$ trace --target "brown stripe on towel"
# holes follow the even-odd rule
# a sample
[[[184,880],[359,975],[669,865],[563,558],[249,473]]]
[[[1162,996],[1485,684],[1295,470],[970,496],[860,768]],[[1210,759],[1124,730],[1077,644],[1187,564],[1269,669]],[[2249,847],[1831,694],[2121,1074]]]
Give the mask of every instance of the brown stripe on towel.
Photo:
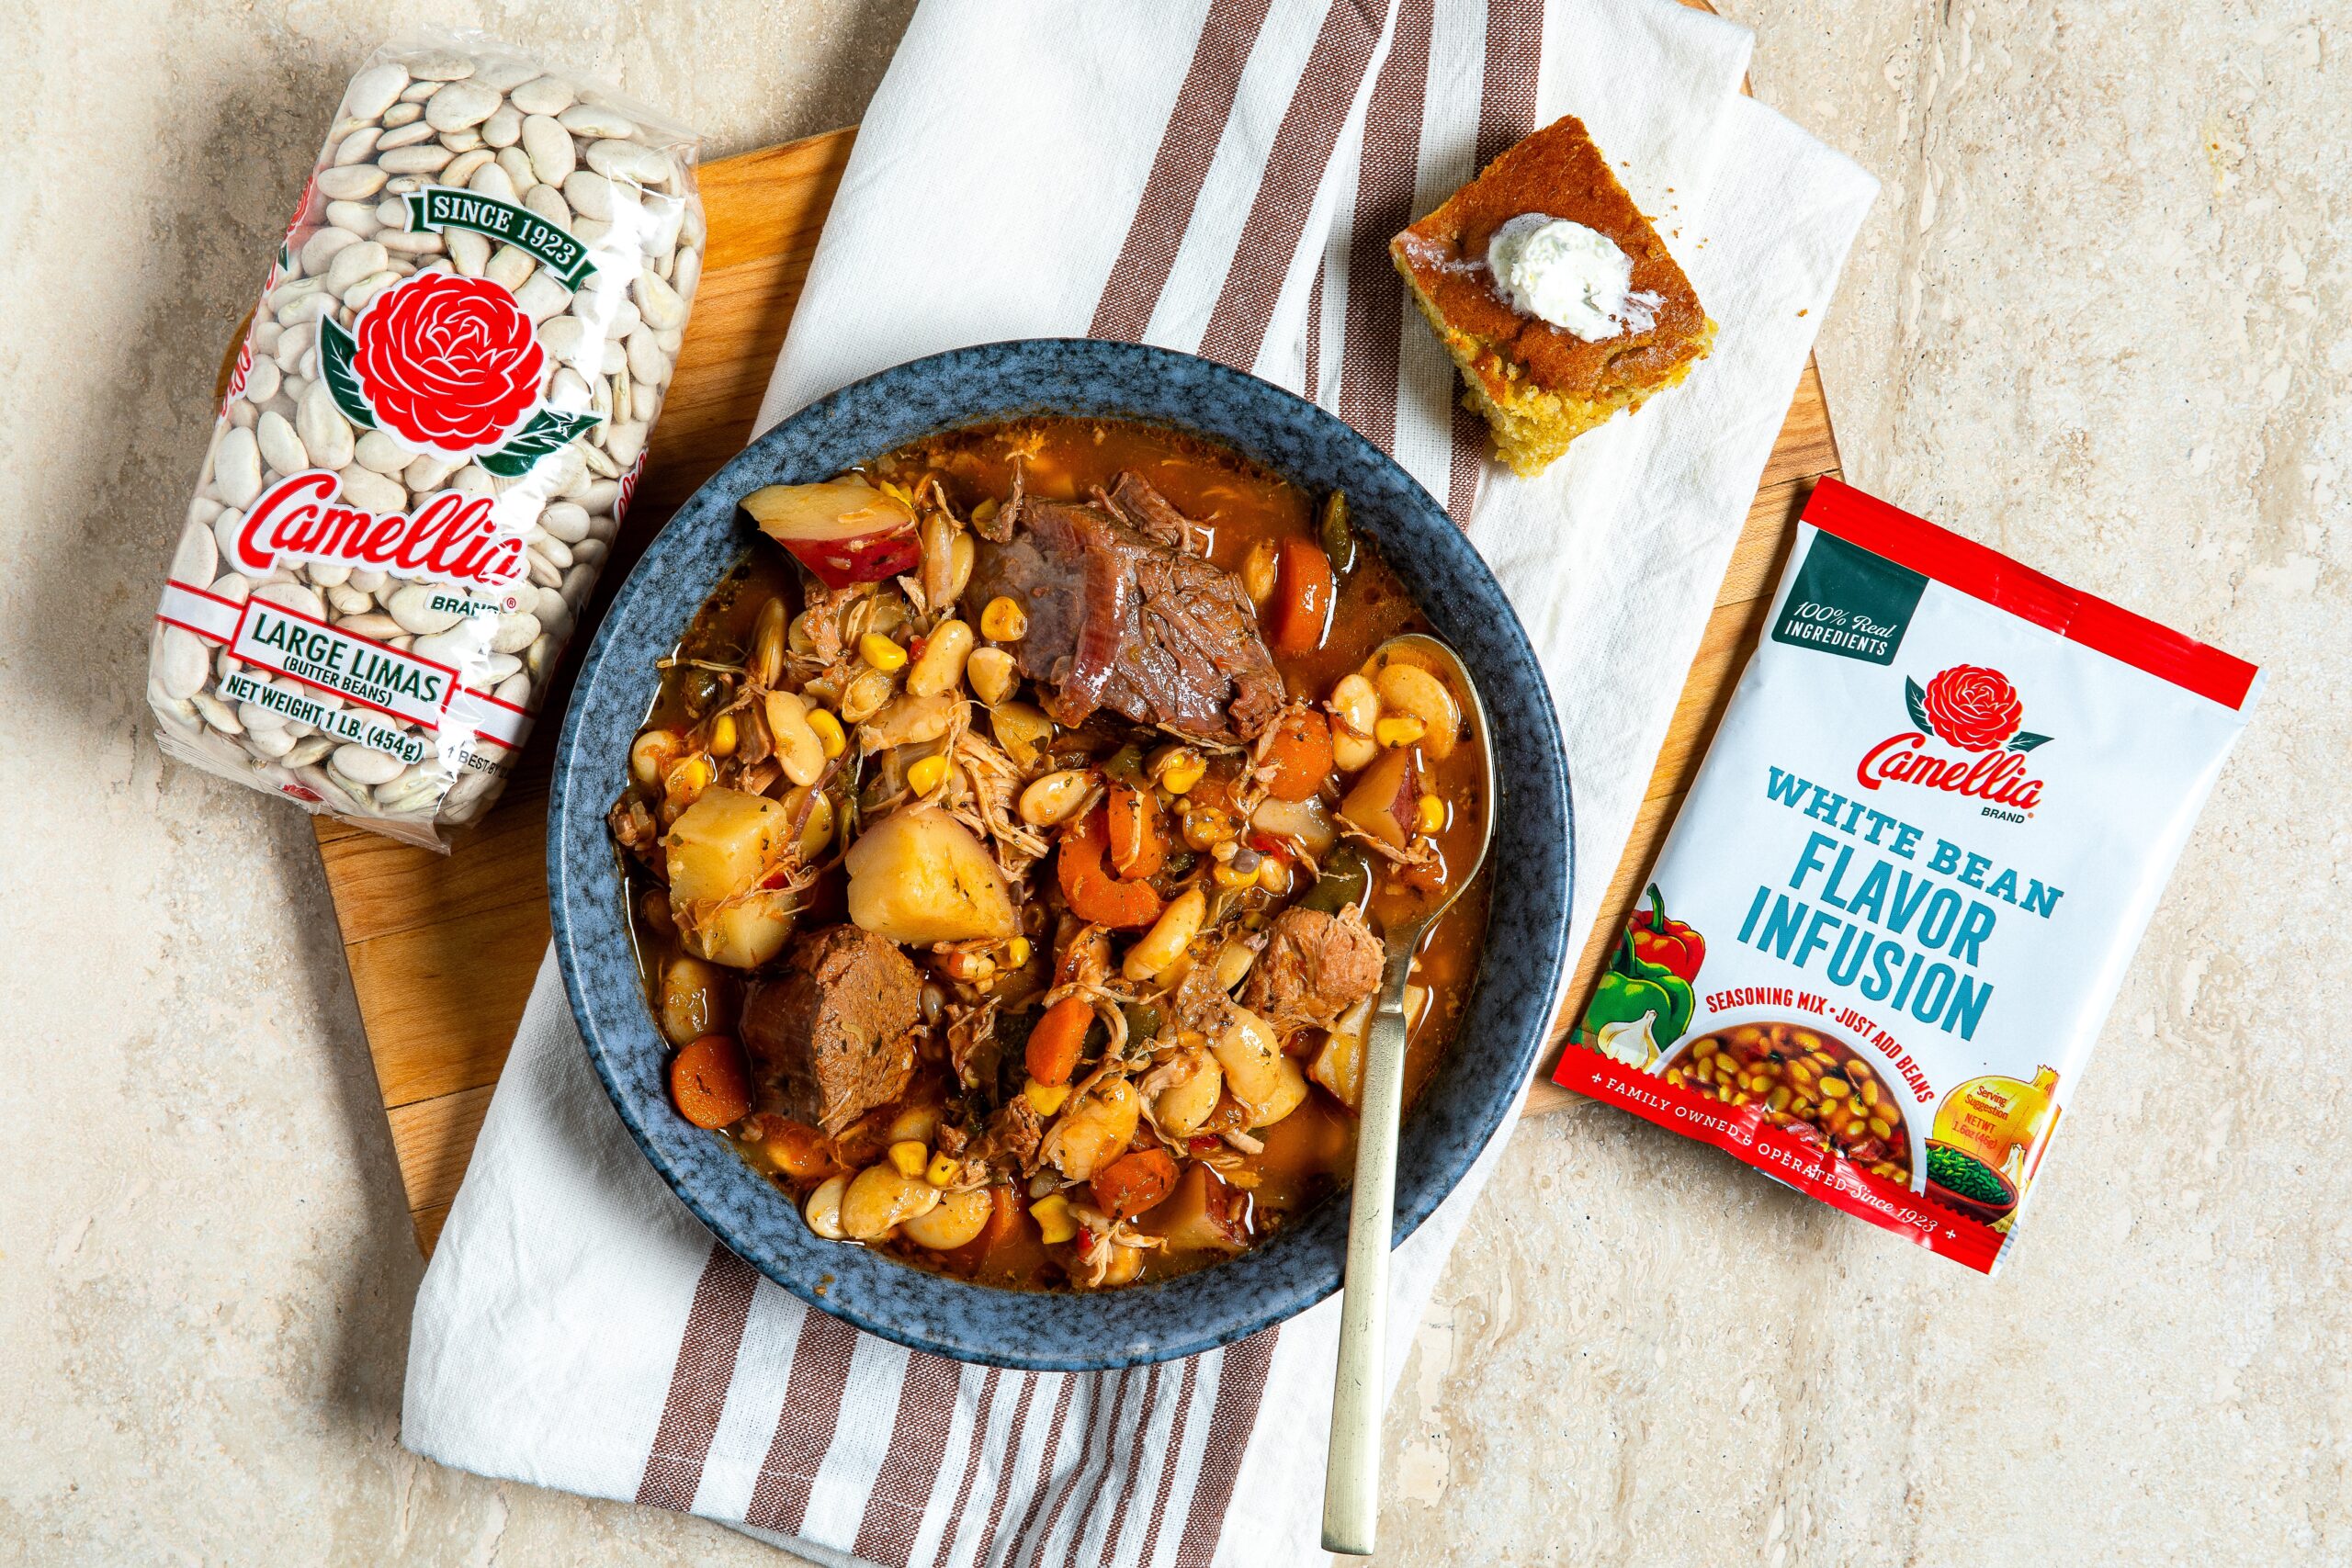
[[[1083,1374],[1073,1373],[1062,1375],[1060,1389],[1030,1486],[1028,1505],[1012,1536],[1008,1538],[1002,1562],[1009,1568],[1018,1561],[1021,1551],[1053,1485],[1055,1461],[1073,1399]]]
[[[763,1461],[744,1522],[787,1535],[798,1533],[809,1501],[814,1478],[832,1440],[855,1346],[856,1331],[824,1312],[809,1308],[805,1314],[792,1359],[783,1404],[769,1450]]]
[[[1048,1513],[1031,1566],[1040,1568],[1063,1510],[1074,1494],[1086,1499],[1073,1523],[1068,1555],[1074,1558],[1082,1545],[1088,1520],[1102,1490],[1101,1476],[1108,1468],[1118,1415],[1126,1401],[1136,1370],[1130,1367],[1115,1373],[1097,1373],[1089,1379],[1097,1418],[1090,1424],[1080,1459]]]
[[[1332,0],[1275,137],[1240,237],[1199,347],[1199,354],[1245,371],[1253,367],[1340,132],[1384,28],[1386,9],[1380,0]]]
[[[1387,255],[1390,239],[1411,222],[1432,36],[1434,0],[1401,0],[1393,39],[1367,106],[1351,232],[1346,327],[1337,407],[1339,416],[1386,453],[1394,454],[1398,403],[1404,290]]]
[[[1484,467],[1487,428],[1482,419],[1455,399],[1451,411],[1451,446],[1446,508],[1456,526],[1467,529],[1476,500]]]
[[[1021,1374],[1022,1387],[1008,1435],[987,1523],[969,1562],[976,1565],[986,1564],[1019,1468],[1023,1431],[1039,1379],[1034,1376]]]
[[[1116,1489],[1117,1501],[1105,1535],[1100,1568],[1111,1568],[1141,1475],[1142,1461],[1150,1428],[1158,1411],[1161,1389],[1161,1366],[1150,1365],[1140,1410],[1127,1436],[1127,1456],[1125,1478]],[[1168,1463],[1172,1470],[1176,1448],[1182,1437],[1181,1423],[1170,1429]]]
[[[959,1364],[924,1351],[910,1350],[889,1442],[852,1548],[854,1556],[895,1568],[906,1568],[944,1461],[961,1372]]]
[[[941,1537],[933,1562],[944,1562],[950,1559],[962,1525],[964,1516],[982,1460],[995,1393],[1001,1375],[1000,1369],[989,1368],[983,1379],[977,1405],[968,1449],[954,1502]]]
[[[1170,1427],[1165,1457],[1145,1538],[1136,1561],[1147,1565],[1154,1560],[1157,1543],[1172,1491],[1173,1483],[1181,1463],[1186,1425],[1203,1357],[1185,1359],[1175,1410]]]
[[[1478,170],[1535,129],[1544,25],[1544,0],[1487,0],[1481,108],[1476,164]]]
[[[1320,356],[1324,288],[1328,262],[1318,259],[1310,290],[1305,347],[1302,395],[1310,401],[1320,401]]]
[[[724,1247],[714,1242],[695,1290],[658,1428],[635,1498],[638,1504],[681,1511],[691,1508],[720,1420],[758,1278],[757,1272]]]
[[[1247,1450],[1262,1399],[1270,1364],[1281,1328],[1276,1325],[1224,1349],[1217,1393],[1212,1408],[1205,1449],[1176,1557],[1176,1568],[1210,1568],[1243,1455]]]
[[[1535,129],[1544,25],[1544,0],[1487,0],[1481,101],[1474,174]],[[1485,468],[1486,434],[1482,421],[1457,403],[1453,412],[1447,508],[1457,525],[1467,527]]]
[[[1127,231],[1088,330],[1091,337],[1139,342],[1169,277],[1233,107],[1240,76],[1272,0],[1213,0]]]

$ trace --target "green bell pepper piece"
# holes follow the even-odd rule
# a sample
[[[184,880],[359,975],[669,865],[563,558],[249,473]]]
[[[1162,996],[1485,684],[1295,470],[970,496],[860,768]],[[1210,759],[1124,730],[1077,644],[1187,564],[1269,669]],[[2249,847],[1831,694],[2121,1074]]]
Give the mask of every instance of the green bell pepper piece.
[[[1653,1036],[1662,1050],[1682,1036],[1695,1010],[1695,997],[1690,986],[1672,971],[1637,957],[1626,934],[1622,939],[1583,1021],[1587,1035],[1596,1035],[1601,1024],[1635,1021],[1645,1013],[1656,1015]]]

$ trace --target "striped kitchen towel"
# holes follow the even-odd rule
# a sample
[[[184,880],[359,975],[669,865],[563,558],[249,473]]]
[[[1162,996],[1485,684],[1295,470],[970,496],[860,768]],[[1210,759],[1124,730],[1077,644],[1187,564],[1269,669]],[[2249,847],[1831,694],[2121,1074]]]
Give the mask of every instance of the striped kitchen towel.
[[[1580,938],[1624,840],[1766,457],[1875,185],[1850,164],[1736,94],[1750,42],[1743,28],[1655,0],[923,0],[866,118],[760,417],[760,427],[872,370],[944,348],[1014,337],[1094,334],[1196,351],[1308,393],[1390,450],[1463,520],[1512,595],[1555,686],[1576,785]],[[401,1436],[420,1454],[482,1473],[701,1514],[753,1531],[817,1562],[1018,1568],[1079,1563],[1221,1568],[1316,1561],[1338,1302],[1216,1353],[1108,1374],[1026,1373],[952,1363],[861,1334],[799,1303],[715,1244],[637,1153],[587,1065],[551,961],[544,967],[416,1306]],[[1587,438],[1540,480],[1520,480],[1483,461],[1482,430],[1454,410],[1452,372],[1386,264],[1385,240],[1521,134],[1568,112],[1582,117],[1659,226],[1722,328],[1713,355],[1671,395]],[[1445,1258],[1502,1152],[1508,1128],[1398,1254],[1392,1278],[1390,1386]]]

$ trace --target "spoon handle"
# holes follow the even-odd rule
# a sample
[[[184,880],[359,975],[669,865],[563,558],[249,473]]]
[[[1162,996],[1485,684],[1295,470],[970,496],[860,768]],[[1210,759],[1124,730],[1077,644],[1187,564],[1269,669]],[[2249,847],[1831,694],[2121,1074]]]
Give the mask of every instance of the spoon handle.
[[[1371,1022],[1363,1050],[1362,1099],[1324,1503],[1322,1543],[1326,1551],[1359,1556],[1372,1553],[1377,1518],[1385,1329],[1396,1160],[1408,1031],[1402,998],[1413,944],[1391,947],[1380,1005]]]

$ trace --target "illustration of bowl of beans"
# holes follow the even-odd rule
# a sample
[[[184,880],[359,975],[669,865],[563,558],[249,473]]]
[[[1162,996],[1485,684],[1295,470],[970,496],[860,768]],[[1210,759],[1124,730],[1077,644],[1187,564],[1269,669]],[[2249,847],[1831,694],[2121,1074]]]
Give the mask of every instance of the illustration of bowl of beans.
[[[2021,1198],[2014,1183],[2005,1175],[1964,1149],[1932,1139],[1927,1145],[1927,1192],[1965,1214],[1993,1224],[2013,1213]]]
[[[1729,1105],[1755,1105],[1773,1125],[1819,1146],[1826,1146],[1883,1179],[1905,1186],[1912,1185],[1913,1152],[1911,1134],[1897,1096],[1851,1047],[1826,1032],[1792,1021],[1769,1021],[1728,1025],[1683,1043],[1661,1065],[1664,1080]]]

